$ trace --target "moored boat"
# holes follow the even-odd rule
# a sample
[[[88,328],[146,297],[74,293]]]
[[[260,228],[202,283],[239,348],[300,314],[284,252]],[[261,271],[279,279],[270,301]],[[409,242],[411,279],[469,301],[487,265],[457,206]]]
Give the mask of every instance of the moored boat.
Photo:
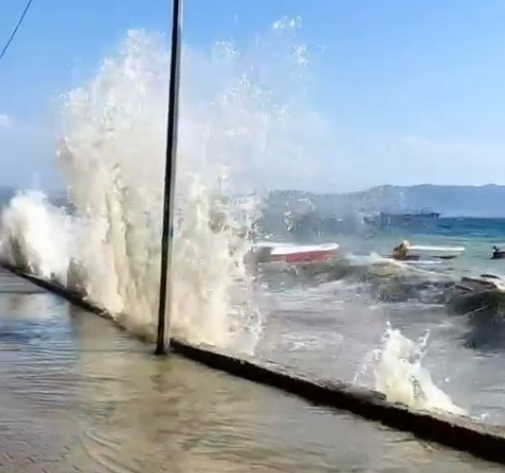
[[[492,259],[505,259],[505,250],[499,248],[495,245],[494,247],[493,245],[493,252],[491,258]]]
[[[412,245],[407,241],[402,241],[399,245],[395,247],[390,257],[398,261],[409,262],[450,260],[455,258],[465,251],[465,247],[459,246],[454,247],[448,246],[414,245]]]
[[[271,251],[271,261],[282,261],[288,263],[302,263],[323,262],[333,258],[339,248],[339,244],[331,243],[330,244],[308,245],[286,246],[278,246]]]
[[[251,258],[255,264],[274,266],[281,266],[303,264],[312,264],[323,263],[335,258],[338,255],[339,245],[335,243],[316,244],[308,245],[301,245],[290,243],[280,243],[264,241],[254,245],[251,254]]]

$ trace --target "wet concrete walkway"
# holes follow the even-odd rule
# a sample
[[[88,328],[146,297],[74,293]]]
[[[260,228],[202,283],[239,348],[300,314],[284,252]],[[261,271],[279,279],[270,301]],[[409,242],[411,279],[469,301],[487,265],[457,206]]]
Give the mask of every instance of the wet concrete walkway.
[[[4,272],[0,272],[0,472],[119,472],[223,473],[262,472],[405,472],[437,472],[502,471],[502,467],[479,461],[471,457],[417,441],[410,436],[339,413],[310,406],[296,398],[215,372],[176,357],[162,360],[153,358],[148,347],[120,332],[106,321],[72,307],[64,301]]]

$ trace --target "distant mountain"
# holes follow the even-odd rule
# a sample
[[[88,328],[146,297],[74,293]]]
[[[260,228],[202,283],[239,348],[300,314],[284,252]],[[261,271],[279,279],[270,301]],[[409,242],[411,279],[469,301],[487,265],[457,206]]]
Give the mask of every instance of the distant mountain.
[[[444,216],[487,217],[505,217],[505,186],[494,185],[476,186],[445,186],[425,184],[412,186],[380,186],[364,191],[349,193],[320,194],[296,191],[272,191],[267,198],[269,213],[274,214],[288,210],[304,212],[300,207],[308,208],[309,202],[315,212],[322,216],[335,216],[341,218],[360,212],[386,211],[393,212],[414,212],[425,210],[440,212]]]
[[[379,186],[363,191],[348,193],[329,193],[323,194],[291,190],[272,191],[267,196],[265,210],[268,215],[276,220],[290,212],[292,215],[314,213],[323,218],[332,217],[352,220],[357,214],[378,211],[401,212],[414,212],[425,210],[440,212],[443,217],[455,216],[468,217],[505,217],[505,186],[496,185],[472,186],[447,186],[424,184],[412,186]],[[4,205],[15,195],[16,189],[0,185],[0,206]],[[48,192],[50,200],[57,205],[68,204],[65,191]]]

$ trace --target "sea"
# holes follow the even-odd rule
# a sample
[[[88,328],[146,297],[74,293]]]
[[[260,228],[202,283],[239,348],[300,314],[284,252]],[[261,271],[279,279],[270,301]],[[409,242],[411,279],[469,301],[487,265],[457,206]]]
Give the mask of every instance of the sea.
[[[491,260],[492,246],[502,244],[505,234],[505,219],[442,218],[435,227],[422,231],[392,229],[367,235],[337,236],[333,239],[349,252],[348,262],[355,270],[342,271],[328,268],[285,277],[279,289],[279,281],[271,280],[276,308],[269,316],[266,335],[260,344],[263,355],[276,357],[313,373],[369,386],[387,393],[389,398],[417,407],[457,412],[461,409],[479,421],[502,424],[505,420],[505,374],[502,369],[505,353],[505,324],[499,313],[452,313],[447,309],[445,284],[451,285],[462,277],[489,274],[503,277],[505,270],[503,260]],[[405,238],[413,245],[464,247],[465,251],[458,258],[430,265],[382,264],[382,256],[390,254],[393,247]]]

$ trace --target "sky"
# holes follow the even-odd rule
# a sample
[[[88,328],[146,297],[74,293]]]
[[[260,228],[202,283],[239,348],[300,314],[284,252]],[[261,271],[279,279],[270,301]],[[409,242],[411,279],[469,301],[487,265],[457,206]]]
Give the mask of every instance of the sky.
[[[505,184],[505,3],[501,0],[265,0],[185,0],[183,41],[197,48],[207,48],[217,40],[232,38],[238,42],[249,42],[283,16],[301,16],[302,25],[298,35],[313,50],[311,106],[324,120],[335,144],[331,153],[308,157],[306,166],[319,169],[317,180],[310,182],[313,191],[348,191],[383,184],[408,185],[429,182],[437,184]],[[104,56],[113,51],[128,29],[136,27],[152,31],[169,32],[171,7],[167,1],[109,0],[35,0],[11,47],[0,64],[0,185],[56,187],[62,186],[54,162],[55,140],[54,123],[58,96],[90,78]],[[0,7],[0,47],[6,41],[24,6],[20,0],[2,0]],[[304,188],[303,170],[299,170],[300,188]]]

